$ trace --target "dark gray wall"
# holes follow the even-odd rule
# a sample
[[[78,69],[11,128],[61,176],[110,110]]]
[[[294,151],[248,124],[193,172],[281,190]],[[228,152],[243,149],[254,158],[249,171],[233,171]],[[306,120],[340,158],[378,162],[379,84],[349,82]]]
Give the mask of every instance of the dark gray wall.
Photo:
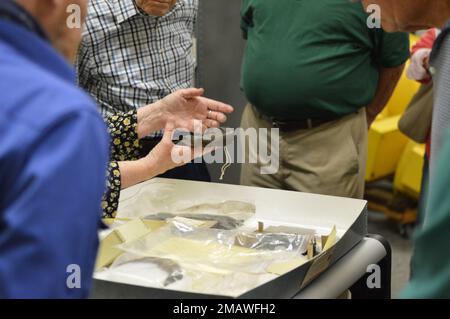
[[[226,127],[238,127],[243,108],[246,103],[245,99],[240,89],[240,77],[242,56],[245,43],[242,38],[240,27],[240,12],[241,0],[200,0],[200,8],[198,26],[198,85],[206,89],[206,94],[208,97],[220,100],[234,106],[236,110],[227,123]],[[239,183],[239,165],[235,164],[229,168],[223,182],[235,184]],[[217,181],[220,174],[220,165],[213,164],[209,166],[213,181]]]

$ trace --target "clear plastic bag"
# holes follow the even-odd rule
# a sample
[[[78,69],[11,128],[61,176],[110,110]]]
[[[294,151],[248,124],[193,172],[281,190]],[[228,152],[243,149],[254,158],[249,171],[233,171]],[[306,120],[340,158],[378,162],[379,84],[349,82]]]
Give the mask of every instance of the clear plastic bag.
[[[178,263],[182,263],[192,269],[202,269],[206,272],[223,274],[231,272],[242,272],[256,274],[264,274],[272,264],[286,262],[294,260],[301,260],[308,238],[295,235],[278,234],[278,237],[265,234],[255,234],[238,231],[233,231],[197,228],[175,220],[165,226],[138,240],[118,246],[123,251],[144,257],[154,257],[170,259]],[[247,248],[242,241],[242,236],[250,237],[253,241]]]
[[[306,253],[309,241],[312,239],[313,235],[308,235],[281,233],[262,233],[242,232],[237,234],[235,244],[239,246],[246,247],[252,249],[257,249],[271,251],[280,251],[293,252],[298,254],[302,254]]]
[[[186,275],[189,279],[186,283],[184,290],[198,293],[237,297],[259,286],[276,278],[276,275],[268,274],[254,274],[239,272],[230,272],[222,274],[212,273],[190,269],[186,269]]]
[[[144,218],[160,220],[176,216],[180,216],[199,219],[203,217],[203,219],[215,217],[223,227],[223,229],[230,229],[242,224],[242,222],[254,216],[256,209],[255,204],[244,201],[234,200],[223,201],[216,198],[199,197],[195,190],[190,193],[183,189],[181,185],[168,183],[157,182],[134,187],[121,193],[121,200],[116,218],[123,219]]]
[[[140,216],[140,218],[152,220],[168,220],[176,217],[180,217],[197,220],[206,221],[211,221],[216,222],[212,228],[227,230],[235,229],[241,227],[245,221],[254,216],[256,207],[252,204],[239,201],[222,201],[224,202],[210,203],[193,204],[192,202],[190,207],[186,202],[184,205],[177,205],[163,212],[151,212],[143,216]]]
[[[207,221],[214,221],[217,223],[212,227],[218,229],[230,230],[235,229],[243,225],[245,221],[254,216],[256,207],[252,204],[238,201],[222,201],[224,202],[212,203],[204,203],[188,205],[182,208],[179,207],[171,212],[163,212],[153,213],[143,216],[144,219],[157,220],[167,220],[176,217],[181,217],[198,220]]]
[[[189,292],[208,294],[234,296],[239,296],[247,291],[275,278],[277,276],[270,274],[252,274],[239,272],[223,271],[207,271],[205,267],[199,268],[192,264],[186,263],[176,263],[172,260],[150,257],[144,257],[131,254],[122,254],[110,268],[101,272],[95,276],[99,279],[117,281],[142,286],[177,290]]]
[[[163,288],[176,284],[180,285],[180,282],[186,279],[186,274],[179,264],[172,260],[153,257],[144,257],[132,254],[121,254],[109,268],[98,273],[97,274],[97,278],[136,284],[152,287]]]

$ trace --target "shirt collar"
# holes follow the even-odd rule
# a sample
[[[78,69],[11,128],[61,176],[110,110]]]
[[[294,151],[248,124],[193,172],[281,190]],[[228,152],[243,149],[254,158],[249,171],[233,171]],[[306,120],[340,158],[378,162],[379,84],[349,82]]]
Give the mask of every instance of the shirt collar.
[[[114,14],[116,18],[118,24],[120,24],[129,19],[139,14],[139,11],[136,6],[134,2],[134,0],[115,0],[113,6]]]

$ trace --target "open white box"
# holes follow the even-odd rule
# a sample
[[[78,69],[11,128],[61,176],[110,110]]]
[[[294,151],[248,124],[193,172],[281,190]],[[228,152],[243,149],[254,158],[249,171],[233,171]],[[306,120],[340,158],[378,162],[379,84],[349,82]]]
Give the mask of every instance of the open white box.
[[[255,204],[256,208],[255,217],[248,221],[246,225],[252,225],[256,229],[258,221],[262,221],[266,225],[283,225],[314,229],[320,234],[328,234],[335,225],[339,240],[334,247],[301,266],[240,296],[230,296],[225,292],[219,296],[184,292],[166,289],[151,288],[125,282],[115,282],[96,279],[92,297],[131,298],[236,298],[290,298],[297,294],[300,290],[354,247],[367,233],[367,210],[365,201],[336,197],[242,186],[186,181],[157,178],[122,191],[119,211],[122,216],[143,216],[151,212],[170,211],[187,203],[221,202],[227,200],[250,202]]]

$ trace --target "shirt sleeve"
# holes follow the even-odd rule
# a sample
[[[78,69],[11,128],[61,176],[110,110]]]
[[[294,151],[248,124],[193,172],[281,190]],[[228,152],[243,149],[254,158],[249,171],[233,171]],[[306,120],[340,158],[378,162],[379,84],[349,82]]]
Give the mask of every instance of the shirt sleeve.
[[[405,63],[410,57],[409,36],[407,33],[388,33],[382,30],[377,29],[377,36],[378,40],[376,46],[377,44],[377,59],[381,67],[388,68],[392,68],[397,67]]]
[[[119,113],[107,117],[106,119],[108,126],[108,130],[111,137],[111,159],[115,161],[126,161],[139,159],[141,146],[138,138],[137,127],[137,110],[133,110],[127,113]]]
[[[76,298],[87,297],[90,289],[98,245],[98,231],[100,224],[100,205],[105,183],[105,170],[108,159],[108,138],[105,125],[100,116],[94,112],[82,111],[63,118],[38,134],[31,147],[23,148],[23,157],[16,154],[9,160],[24,161],[5,195],[8,201],[2,203],[0,247],[0,298]],[[22,138],[16,135],[17,142]]]
[[[241,21],[240,26],[243,33],[243,38],[246,39],[248,38],[248,33],[249,29],[253,24],[253,9],[250,4],[248,0],[244,0],[241,9]]]
[[[115,218],[116,216],[119,203],[121,187],[121,174],[118,162],[123,161],[137,160],[140,156],[140,148],[141,148],[137,132],[137,114],[136,109],[127,113],[121,113],[107,117],[108,128],[111,138],[111,161],[107,170],[107,187],[102,202],[103,218]]]
[[[450,131],[448,131],[446,137],[447,142],[445,147],[442,152],[437,169],[438,178],[434,179],[429,193],[429,202],[425,224],[416,237],[415,244],[415,249],[413,260],[412,279],[406,289],[402,294],[402,298],[450,298],[450,249],[446,246],[450,241],[450,195],[449,197],[450,171],[447,166],[450,160]]]
[[[106,191],[103,197],[102,204],[102,212],[103,210],[102,218],[114,218],[116,217],[119,204],[120,195],[121,187],[121,174],[118,162],[110,162],[107,171],[107,184]]]

